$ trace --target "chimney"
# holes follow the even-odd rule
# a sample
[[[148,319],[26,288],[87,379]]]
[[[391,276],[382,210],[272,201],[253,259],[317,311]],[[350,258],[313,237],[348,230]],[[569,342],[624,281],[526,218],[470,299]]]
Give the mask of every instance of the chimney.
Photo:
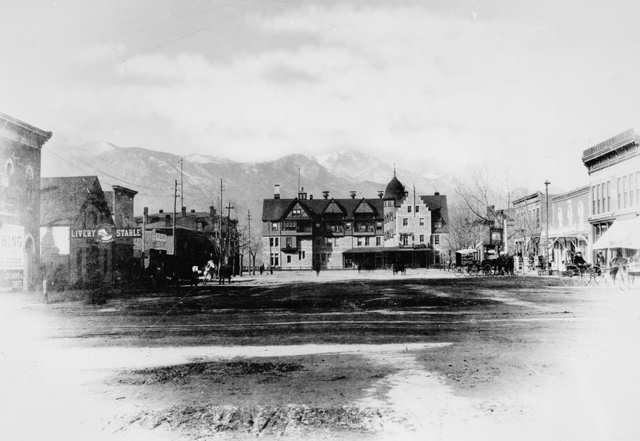
[[[185,206],[182,206],[181,208],[181,212],[183,217],[186,216],[186,212],[187,210]]]
[[[214,218],[215,216],[215,210],[214,206],[209,206],[209,213],[211,218]]]
[[[323,191],[322,190],[322,194],[324,199],[328,199],[330,192],[327,190]]]
[[[313,199],[313,195],[311,193],[309,196],[309,200],[312,200]]]
[[[196,210],[195,209],[191,209],[190,212],[190,213],[195,214],[196,212]]]
[[[436,191],[435,193],[434,191],[434,194],[435,196],[439,196],[440,194],[440,193]]]
[[[378,198],[381,199],[383,198],[384,192],[385,191],[380,190],[376,193],[378,194]]]
[[[163,214],[164,213],[163,209],[160,209],[159,212],[159,214]]]
[[[350,191],[349,194],[350,192],[350,197],[353,199],[355,199],[357,192],[355,191]]]
[[[275,184],[274,187],[274,199],[280,199],[280,184]]]
[[[143,215],[144,223],[147,224],[148,224],[149,220],[148,214],[149,216],[149,211],[148,207],[145,206],[143,209]]]

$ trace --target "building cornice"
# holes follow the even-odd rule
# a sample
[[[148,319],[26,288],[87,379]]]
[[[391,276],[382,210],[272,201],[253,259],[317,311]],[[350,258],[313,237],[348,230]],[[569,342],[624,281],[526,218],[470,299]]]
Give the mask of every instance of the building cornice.
[[[39,149],[51,138],[52,132],[43,130],[18,119],[0,112],[0,136],[15,142],[17,142],[26,146]]]

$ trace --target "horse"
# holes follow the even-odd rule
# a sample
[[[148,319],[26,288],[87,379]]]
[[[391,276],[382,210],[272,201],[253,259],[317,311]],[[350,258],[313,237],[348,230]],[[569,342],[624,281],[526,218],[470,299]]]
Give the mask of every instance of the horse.
[[[224,280],[227,279],[229,284],[231,283],[231,279],[233,271],[233,270],[231,265],[225,264],[226,265],[221,265],[219,269],[218,279],[218,283],[220,284],[224,284]]]

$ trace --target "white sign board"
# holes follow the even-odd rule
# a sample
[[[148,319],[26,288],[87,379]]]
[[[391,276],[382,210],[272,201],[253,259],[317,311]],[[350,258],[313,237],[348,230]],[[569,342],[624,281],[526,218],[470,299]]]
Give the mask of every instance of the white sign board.
[[[22,271],[24,267],[24,227],[10,224],[2,224],[0,227],[0,270],[18,270]]]

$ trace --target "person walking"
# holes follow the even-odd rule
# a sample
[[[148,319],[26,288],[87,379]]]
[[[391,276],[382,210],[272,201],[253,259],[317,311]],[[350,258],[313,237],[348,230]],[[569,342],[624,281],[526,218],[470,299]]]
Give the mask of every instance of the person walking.
[[[624,274],[626,270],[627,263],[627,259],[622,256],[622,252],[618,250],[616,257],[612,260],[611,264],[610,275],[614,284],[616,283],[616,279],[619,275],[620,282],[624,283],[625,279]]]
[[[573,258],[573,264],[577,267],[580,274],[581,277],[586,269],[586,262],[582,256],[582,253],[579,251],[577,251]]]

